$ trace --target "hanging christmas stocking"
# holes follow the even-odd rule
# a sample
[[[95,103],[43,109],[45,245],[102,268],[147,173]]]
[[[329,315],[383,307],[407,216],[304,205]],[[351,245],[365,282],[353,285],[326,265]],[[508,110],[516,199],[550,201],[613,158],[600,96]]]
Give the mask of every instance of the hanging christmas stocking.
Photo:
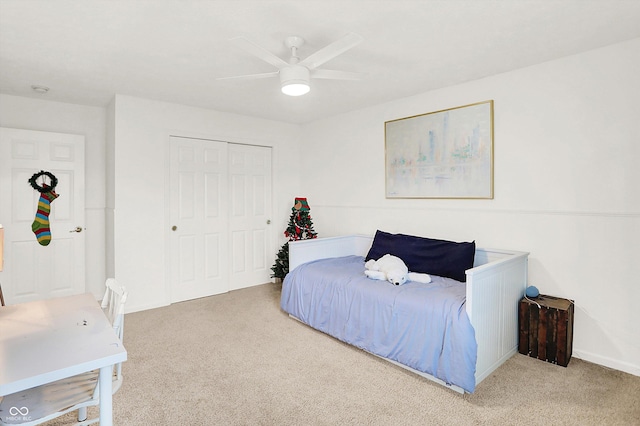
[[[53,188],[50,191],[41,193],[38,203],[38,207],[35,219],[32,224],[32,229],[40,245],[47,246],[51,240],[50,223],[49,219],[50,209],[50,205],[58,196]],[[49,186],[43,185],[45,189]]]

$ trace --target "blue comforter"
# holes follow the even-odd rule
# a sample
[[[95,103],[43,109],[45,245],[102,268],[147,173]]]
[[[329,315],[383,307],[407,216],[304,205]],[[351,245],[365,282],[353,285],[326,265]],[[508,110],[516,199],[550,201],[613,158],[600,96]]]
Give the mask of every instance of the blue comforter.
[[[465,311],[465,284],[452,279],[432,276],[432,282],[428,284],[409,282],[401,286],[395,286],[386,281],[372,280],[364,275],[364,258],[360,256],[349,256],[339,258],[323,259],[301,265],[287,275],[283,283],[281,301],[281,309],[314,328],[362,349],[432,375],[449,384],[457,385],[468,392],[473,392],[475,388],[475,371],[477,348],[474,330]]]

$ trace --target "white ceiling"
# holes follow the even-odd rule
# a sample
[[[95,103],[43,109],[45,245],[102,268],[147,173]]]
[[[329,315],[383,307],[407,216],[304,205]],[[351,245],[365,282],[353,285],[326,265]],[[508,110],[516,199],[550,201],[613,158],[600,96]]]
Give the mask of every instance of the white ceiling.
[[[116,93],[295,123],[302,123],[527,66],[619,42],[640,36],[640,0],[328,0],[192,1],[188,0],[120,1],[0,0],[0,93],[104,107]],[[217,81],[218,77],[274,71],[272,66],[246,53],[229,42],[229,38],[243,35],[286,60],[288,52],[282,41],[289,35],[299,35],[308,42],[298,52],[303,58],[350,32],[356,32],[365,38],[361,44],[323,65],[327,68],[368,73],[363,81],[312,80],[312,92],[299,98],[281,94],[277,78],[246,81]],[[49,86],[49,94],[39,96],[30,89],[33,84]]]

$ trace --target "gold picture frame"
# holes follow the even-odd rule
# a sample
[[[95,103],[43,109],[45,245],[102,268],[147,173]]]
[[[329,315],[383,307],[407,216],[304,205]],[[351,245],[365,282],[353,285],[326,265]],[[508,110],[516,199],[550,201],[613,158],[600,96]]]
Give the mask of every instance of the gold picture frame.
[[[493,171],[494,167],[493,150],[494,131],[493,126],[493,99],[471,104],[385,122],[385,186],[386,198],[440,198],[493,199]]]

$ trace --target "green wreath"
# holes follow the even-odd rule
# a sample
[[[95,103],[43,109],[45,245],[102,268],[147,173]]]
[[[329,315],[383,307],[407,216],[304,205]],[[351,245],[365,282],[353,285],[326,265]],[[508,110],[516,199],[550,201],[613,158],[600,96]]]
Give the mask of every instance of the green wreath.
[[[48,193],[53,191],[57,185],[58,181],[57,177],[50,172],[41,170],[40,172],[36,173],[28,180],[30,184],[33,188],[41,193]],[[37,180],[40,176],[45,176],[49,177],[50,181],[50,185],[43,184],[42,186],[38,185]]]

